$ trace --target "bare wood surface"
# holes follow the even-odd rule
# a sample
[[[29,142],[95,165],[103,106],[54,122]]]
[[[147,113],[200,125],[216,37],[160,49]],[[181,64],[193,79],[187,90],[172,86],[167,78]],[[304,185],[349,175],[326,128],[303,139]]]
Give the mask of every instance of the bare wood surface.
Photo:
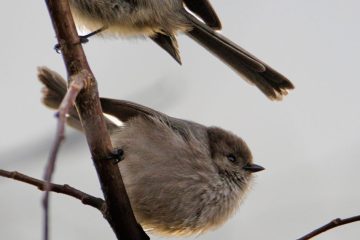
[[[322,226],[309,233],[302,237],[297,239],[298,240],[307,240],[312,238],[331,229],[347,224],[352,223],[358,221],[360,221],[360,215],[359,215],[357,216],[356,216],[344,219],[337,218]]]
[[[106,206],[105,202],[103,199],[95,197],[79,190],[70,186],[66,184],[63,185],[51,183],[48,183],[50,191],[54,192],[59,193],[73,197],[81,201],[83,204],[91,206],[95,208],[104,213]],[[48,184],[43,181],[26,175],[15,171],[8,171],[0,169],[0,176],[6,177],[12,179],[25,183],[32,185],[36,187],[40,190],[45,191],[45,185]]]

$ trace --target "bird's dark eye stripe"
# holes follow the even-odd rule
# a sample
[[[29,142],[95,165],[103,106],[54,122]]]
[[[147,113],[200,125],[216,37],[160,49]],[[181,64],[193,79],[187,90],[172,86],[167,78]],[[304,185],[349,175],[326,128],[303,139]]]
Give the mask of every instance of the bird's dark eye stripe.
[[[235,155],[231,154],[229,154],[228,153],[227,158],[230,162],[236,162],[237,159],[236,159]]]

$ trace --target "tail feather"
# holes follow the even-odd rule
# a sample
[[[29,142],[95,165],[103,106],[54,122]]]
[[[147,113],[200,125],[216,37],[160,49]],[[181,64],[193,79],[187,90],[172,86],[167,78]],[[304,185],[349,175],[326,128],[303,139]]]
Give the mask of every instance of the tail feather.
[[[280,100],[282,96],[287,94],[287,91],[294,88],[293,84],[284,76],[258,59],[254,56],[231,41],[204,24],[187,12],[186,15],[194,27],[186,34],[218,57],[238,73],[243,76],[249,82],[256,85],[267,97],[273,100]]]
[[[174,35],[170,34],[157,33],[156,35],[150,37],[153,41],[161,47],[167,52],[181,65],[181,58],[179,53],[177,41]]]
[[[67,91],[67,87],[66,82],[60,75],[53,71],[45,67],[38,67],[38,79],[44,86],[42,90],[43,95],[42,100],[43,104],[53,109],[58,109]],[[76,129],[80,131],[84,131],[83,130],[81,123],[77,110],[73,106],[69,111],[67,118],[67,124]],[[110,121],[109,119],[105,118],[106,124],[109,130],[116,127],[116,124]]]
[[[57,73],[45,67],[39,67],[38,70],[38,78],[39,80],[44,86],[42,90],[43,95],[42,102],[47,106],[53,109],[58,109],[64,96],[65,96],[67,89],[65,80]]]

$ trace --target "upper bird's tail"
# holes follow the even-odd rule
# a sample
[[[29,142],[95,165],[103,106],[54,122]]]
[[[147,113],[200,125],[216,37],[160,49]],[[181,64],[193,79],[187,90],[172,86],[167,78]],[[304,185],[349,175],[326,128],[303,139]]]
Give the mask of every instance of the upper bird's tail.
[[[191,23],[193,28],[186,34],[190,37],[218,57],[238,73],[246,78],[246,80],[255,85],[269,98],[273,100],[280,100],[282,96],[287,94],[287,91],[294,88],[293,84],[285,77],[234,43],[220,34],[216,32],[211,28],[200,21],[189,13],[185,12],[187,17]]]

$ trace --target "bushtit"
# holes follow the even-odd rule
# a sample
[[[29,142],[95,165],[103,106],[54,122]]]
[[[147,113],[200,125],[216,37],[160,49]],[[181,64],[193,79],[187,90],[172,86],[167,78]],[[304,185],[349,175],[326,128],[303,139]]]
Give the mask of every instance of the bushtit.
[[[251,83],[256,85],[268,98],[280,100],[282,96],[287,94],[287,91],[294,88],[293,84],[285,77],[275,70],[217,32],[221,27],[221,23],[217,15],[208,0],[93,0],[69,0],[72,12],[78,25],[83,26],[92,31],[105,29],[104,34],[116,35],[145,36],[149,37],[166,51],[180,63],[180,59],[176,37],[176,32],[185,32],[186,34],[219,58],[225,63]]]
[[[236,135],[217,127],[207,127],[197,123],[168,116],[162,113],[141,105],[127,101],[101,98],[101,105],[106,116],[112,116],[122,121],[123,125],[119,126],[107,118],[106,122],[114,148],[123,149],[123,160],[120,161],[119,166],[123,179],[136,219],[144,228],[161,235],[183,235],[198,234],[220,225],[232,215],[239,206],[249,188],[254,173],[265,169],[253,163],[252,155],[246,143]],[[45,86],[44,90],[43,103],[52,108],[58,107],[66,91],[66,83],[60,76],[52,72],[48,74],[41,74],[40,79]],[[69,113],[68,123],[78,129],[82,129],[76,110],[72,109]]]

